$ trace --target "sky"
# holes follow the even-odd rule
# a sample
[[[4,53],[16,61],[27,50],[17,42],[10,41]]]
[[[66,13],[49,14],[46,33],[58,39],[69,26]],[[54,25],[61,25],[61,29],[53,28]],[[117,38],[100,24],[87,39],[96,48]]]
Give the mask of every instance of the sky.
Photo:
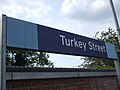
[[[84,36],[92,38],[94,38],[95,34],[99,31],[99,32],[107,30],[109,26],[110,27],[116,30],[114,20],[109,0],[23,0],[0,0],[0,16],[3,14],[7,15],[7,16],[23,20],[39,24],[47,26],[58,29],[69,32]],[[50,60],[55,63],[54,64],[55,67],[76,67],[83,63],[83,60],[81,60],[81,56],[63,55],[57,54],[53,54],[49,53],[50,57],[49,60]],[[113,1],[116,11],[118,18],[118,22],[120,18],[120,10],[119,12],[120,4],[120,0],[113,0]]]

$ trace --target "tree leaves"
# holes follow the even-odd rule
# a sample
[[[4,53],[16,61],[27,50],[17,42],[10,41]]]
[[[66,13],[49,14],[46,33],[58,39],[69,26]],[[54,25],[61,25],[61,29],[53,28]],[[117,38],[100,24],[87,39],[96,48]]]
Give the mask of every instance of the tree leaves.
[[[54,66],[52,62],[48,60],[49,56],[49,55],[43,52],[34,51],[19,49],[11,48],[7,48],[6,53],[6,58],[8,67],[9,66],[31,66],[29,67],[33,66],[36,67],[34,66],[39,67],[54,67]]]
[[[85,57],[84,59],[83,57],[84,63],[79,66],[79,67],[88,68],[114,68],[115,67],[114,62],[113,60],[100,58],[90,57]],[[108,30],[109,31],[103,31],[101,32],[99,37],[97,37],[98,33],[99,32],[96,33],[95,38],[95,39],[103,41],[112,43],[116,45],[116,47],[119,59],[120,59],[120,47],[118,39],[117,34],[115,31],[114,29],[113,31],[113,29],[109,27]]]

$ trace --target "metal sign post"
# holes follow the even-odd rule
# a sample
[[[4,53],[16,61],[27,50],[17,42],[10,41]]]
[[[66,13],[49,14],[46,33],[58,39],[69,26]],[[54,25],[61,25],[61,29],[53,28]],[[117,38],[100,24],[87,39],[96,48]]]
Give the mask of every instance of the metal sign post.
[[[112,0],[108,0],[110,1],[110,3],[112,10],[115,22],[116,28],[118,33],[118,37],[119,43],[120,45],[120,31],[119,24],[117,18],[117,17],[113,3],[113,1]],[[117,76],[119,84],[120,87],[120,64],[119,59],[116,61],[114,61],[116,69]]]
[[[6,90],[6,17],[7,16],[3,15],[0,21],[0,90]]]

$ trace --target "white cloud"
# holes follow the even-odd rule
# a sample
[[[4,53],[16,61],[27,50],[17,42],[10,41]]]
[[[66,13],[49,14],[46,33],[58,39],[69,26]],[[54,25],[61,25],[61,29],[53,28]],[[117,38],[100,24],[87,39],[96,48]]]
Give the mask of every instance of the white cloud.
[[[25,1],[17,0],[9,0],[11,1],[7,0],[4,0],[4,2],[0,1],[3,3],[1,3],[0,14],[5,14],[12,17],[17,18],[28,20],[30,19],[34,19],[39,18],[37,19],[45,18],[45,16],[51,12],[52,12],[53,9],[49,6],[42,2],[42,0],[41,1],[37,0],[36,1],[32,0],[23,0]]]
[[[109,0],[64,0],[63,4],[62,2],[61,10],[61,14],[67,18],[69,18],[71,21],[74,20],[76,21],[75,25],[74,23],[72,24],[76,26],[76,29],[77,31],[74,30],[74,32],[79,34],[82,35],[89,37],[94,37],[95,33],[98,31],[104,31],[108,29],[108,27],[113,27],[111,28],[115,29],[114,18],[113,20],[112,12]],[[119,5],[118,4],[118,0],[113,0],[114,2],[114,6],[117,7],[116,10],[119,14],[119,8],[118,10]],[[119,15],[118,13],[118,17],[119,19]],[[79,26],[81,27],[78,27]]]
[[[62,14],[69,17],[74,19],[78,19],[84,21],[90,21],[103,20],[109,17],[110,17],[111,13],[110,15],[110,9],[109,0],[65,0],[62,5],[61,12]]]

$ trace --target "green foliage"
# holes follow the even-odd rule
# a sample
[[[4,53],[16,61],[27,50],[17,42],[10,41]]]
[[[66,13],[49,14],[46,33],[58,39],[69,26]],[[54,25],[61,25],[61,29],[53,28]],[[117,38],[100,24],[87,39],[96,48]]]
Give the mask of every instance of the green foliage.
[[[115,67],[114,62],[113,60],[106,59],[100,58],[90,57],[81,58],[84,60],[83,64],[82,64],[78,67],[89,68],[114,68]],[[98,31],[96,35],[95,34],[95,39],[107,42],[114,43],[116,46],[119,59],[120,59],[120,49],[119,51],[120,47],[119,44],[118,46],[119,42],[118,40],[117,33],[115,32],[116,31],[110,28],[108,28],[108,31],[103,31],[101,32],[99,37],[97,37],[98,33]]]
[[[28,50],[14,49],[9,48],[9,49],[6,50],[6,54],[7,66],[29,66],[44,67],[54,67],[53,63],[52,62],[48,60],[49,56],[49,55],[43,52],[32,51]]]

